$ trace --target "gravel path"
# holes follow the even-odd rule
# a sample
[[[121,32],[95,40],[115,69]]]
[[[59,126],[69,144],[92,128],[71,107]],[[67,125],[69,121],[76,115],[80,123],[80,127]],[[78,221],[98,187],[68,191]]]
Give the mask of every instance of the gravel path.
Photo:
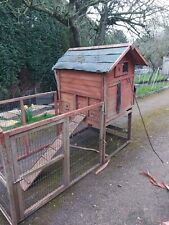
[[[169,89],[162,92],[139,100],[139,102],[151,139],[156,150],[164,160],[163,165],[151,150],[147,140],[145,134],[136,106],[134,112],[132,142],[122,151],[112,159],[110,164],[103,172],[98,175],[92,173],[38,211],[20,225],[158,225],[163,221],[169,220],[169,192],[154,186],[143,176],[139,173],[147,169],[156,177],[160,180],[165,181],[169,183],[169,111]],[[5,225],[8,224],[2,220],[0,224]]]

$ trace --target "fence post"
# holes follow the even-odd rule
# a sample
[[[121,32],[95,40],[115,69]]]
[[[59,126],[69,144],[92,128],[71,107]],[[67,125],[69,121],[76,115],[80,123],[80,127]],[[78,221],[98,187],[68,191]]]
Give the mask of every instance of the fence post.
[[[20,105],[21,115],[21,119],[22,125],[25,125],[26,123],[26,119],[25,112],[23,99],[20,99]]]
[[[25,112],[23,99],[20,99],[20,105],[21,115],[21,119],[22,125],[26,125],[26,117]],[[23,139],[24,141],[24,145],[26,154],[28,155],[29,153],[29,137],[26,135]]]
[[[57,92],[55,92],[54,95],[54,105],[55,115],[58,115],[59,113],[58,100],[57,96]]]
[[[104,103],[103,103],[100,109],[100,132],[99,143],[100,159],[100,163],[101,165],[105,163],[105,154],[106,144],[105,146],[106,142],[106,131],[105,116],[105,110]]]
[[[131,124],[132,116],[132,112],[129,112],[128,115],[128,129],[127,133],[128,131],[127,135],[127,139],[130,140],[131,138]]]
[[[7,184],[8,196],[9,194],[10,211],[11,215],[12,225],[17,225],[19,221],[20,217],[19,205],[18,198],[17,190],[15,184],[15,176],[14,171],[13,158],[11,152],[11,148],[10,141],[9,137],[4,137],[4,145],[2,148],[2,154],[4,165],[5,176]]]
[[[64,156],[63,171],[64,185],[67,186],[69,185],[70,181],[70,147],[69,130],[69,117],[66,117],[64,121],[63,128],[63,146]]]

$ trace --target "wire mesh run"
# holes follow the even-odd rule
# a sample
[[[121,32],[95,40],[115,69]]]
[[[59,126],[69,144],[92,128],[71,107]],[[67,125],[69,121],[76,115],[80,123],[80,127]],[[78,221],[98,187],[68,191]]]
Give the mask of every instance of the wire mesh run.
[[[90,172],[95,168],[100,165],[101,152],[100,139],[100,118],[101,114],[102,103],[89,106],[69,112],[51,118],[27,125],[24,125],[19,128],[8,130],[3,133],[4,137],[3,144],[5,148],[2,152],[4,157],[9,157],[9,164],[7,159],[5,163],[5,175],[12,178],[7,180],[7,186],[10,182],[11,187],[8,192],[5,188],[3,181],[0,187],[2,190],[2,203],[4,200],[4,206],[0,206],[1,209],[12,204],[12,208],[5,209],[8,212],[12,212],[11,219],[18,223],[31,213],[40,207],[81,178]],[[2,165],[3,160],[0,159],[0,165]],[[10,196],[10,201],[6,198]],[[1,172],[3,171],[3,165],[2,167]]]
[[[109,155],[115,154],[118,150],[119,149],[122,147],[129,141],[130,137],[129,117],[127,113],[126,114],[119,117],[113,120],[112,120],[111,124],[109,124],[106,128],[106,154]]]
[[[0,128],[4,131],[5,131],[19,127],[26,124],[30,124],[36,122],[49,118],[53,117],[57,112],[56,105],[55,107],[56,92],[46,92],[48,93],[35,94],[35,95],[20,97],[12,99],[0,101]]]
[[[1,210],[5,211],[5,213],[9,216],[7,217],[11,217],[10,206],[8,191],[6,186],[0,181],[0,206]]]
[[[98,164],[100,159],[99,150],[99,130],[92,127],[86,127],[85,129],[78,133],[70,139],[71,146],[70,151],[70,175],[71,181],[72,181],[77,178],[84,173],[94,166]]]

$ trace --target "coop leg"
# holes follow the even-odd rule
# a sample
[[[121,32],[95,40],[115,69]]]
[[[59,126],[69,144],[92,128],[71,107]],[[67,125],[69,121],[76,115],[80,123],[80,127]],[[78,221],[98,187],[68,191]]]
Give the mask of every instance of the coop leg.
[[[132,113],[131,111],[128,115],[128,134],[127,139],[130,140],[131,138],[131,125],[132,117]]]
[[[104,104],[103,104],[100,111],[100,139],[99,143],[100,159],[100,163],[101,165],[105,163],[105,156],[106,144],[105,146],[106,138],[106,130],[105,121],[105,117]]]

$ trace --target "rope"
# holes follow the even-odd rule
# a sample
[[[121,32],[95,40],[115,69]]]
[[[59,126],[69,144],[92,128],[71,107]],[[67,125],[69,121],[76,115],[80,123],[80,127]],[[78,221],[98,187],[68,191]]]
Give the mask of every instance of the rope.
[[[132,86],[131,81],[129,78],[130,82],[129,81],[131,88],[132,92],[134,95],[134,99],[136,103],[139,113],[144,129],[148,140],[150,146],[152,151],[154,151],[152,152],[154,153],[163,165],[164,161],[163,160],[158,153],[156,151],[150,138],[149,133],[144,120],[139,104],[137,99],[135,93],[133,93],[133,89]]]

